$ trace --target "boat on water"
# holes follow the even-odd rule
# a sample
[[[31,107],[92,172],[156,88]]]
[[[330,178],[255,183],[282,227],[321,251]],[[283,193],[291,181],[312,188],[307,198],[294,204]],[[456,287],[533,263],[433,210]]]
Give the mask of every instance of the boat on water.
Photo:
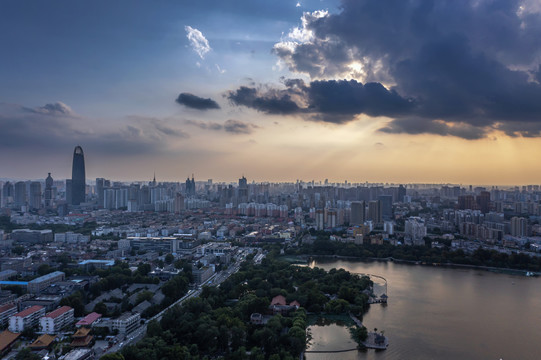
[[[526,271],[526,276],[530,277],[534,277],[538,276],[536,273],[528,271],[527,273]]]

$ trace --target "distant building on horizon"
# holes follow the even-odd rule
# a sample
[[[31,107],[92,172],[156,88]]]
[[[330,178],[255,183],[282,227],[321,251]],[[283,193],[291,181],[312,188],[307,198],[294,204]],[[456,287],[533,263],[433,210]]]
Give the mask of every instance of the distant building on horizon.
[[[72,170],[71,191],[67,190],[71,195],[71,205],[79,205],[86,201],[86,183],[85,170],[84,155],[83,150],[81,146],[76,146],[74,150],[73,159]],[[66,185],[69,185],[68,181]]]
[[[51,177],[51,173],[49,172],[47,177],[45,181],[45,190],[44,194],[45,206],[47,208],[52,207],[53,203],[53,178]]]

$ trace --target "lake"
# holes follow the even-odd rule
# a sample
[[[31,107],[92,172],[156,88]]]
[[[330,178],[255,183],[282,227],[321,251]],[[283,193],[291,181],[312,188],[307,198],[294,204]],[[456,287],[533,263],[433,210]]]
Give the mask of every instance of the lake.
[[[384,331],[389,340],[388,350],[322,354],[306,353],[307,360],[410,359],[541,359],[541,279],[472,269],[462,269],[402,264],[390,262],[368,262],[344,260],[323,260],[319,259],[310,264],[324,269],[341,268],[354,273],[372,274],[384,277],[387,281],[388,305],[373,304],[363,318],[363,323],[370,331],[377,328]],[[345,326],[333,325],[309,327],[312,337],[310,350],[337,350],[351,348],[352,341]]]

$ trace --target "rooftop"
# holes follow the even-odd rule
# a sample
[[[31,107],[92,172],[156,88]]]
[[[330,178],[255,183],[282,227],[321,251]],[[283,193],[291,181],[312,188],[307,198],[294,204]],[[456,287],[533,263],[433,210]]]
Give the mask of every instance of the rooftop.
[[[39,336],[35,341],[28,346],[31,348],[45,348],[47,347],[55,340],[56,336],[45,334],[40,336]]]
[[[84,260],[78,263],[78,265],[98,264],[102,264],[110,266],[113,266],[115,262],[115,260],[101,260],[87,259],[89,260]]]
[[[66,274],[60,271],[54,271],[54,272],[47,274],[32,280],[28,283],[35,283],[46,280],[51,279],[58,276],[62,275],[63,276]]]
[[[44,308],[42,307],[44,306],[34,305],[14,315],[14,316],[21,317],[25,317],[38,311]]]
[[[13,304],[6,304],[1,306],[0,307],[0,314],[10,309],[15,308],[17,307]]]
[[[47,314],[45,317],[52,318],[56,318],[61,315],[70,311],[71,310],[73,310],[74,309],[68,306],[63,306]]]
[[[21,334],[19,333],[13,333],[7,330],[0,333],[0,353],[1,353],[13,343]]]
[[[102,316],[103,315],[95,312],[92,312],[76,323],[76,326],[92,325],[91,324]]]

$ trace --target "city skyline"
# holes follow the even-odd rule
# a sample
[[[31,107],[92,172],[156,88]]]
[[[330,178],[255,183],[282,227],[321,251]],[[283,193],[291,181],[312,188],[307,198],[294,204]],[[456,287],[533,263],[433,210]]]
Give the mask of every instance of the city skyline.
[[[433,183],[515,185],[538,184],[541,172],[531,158],[541,146],[541,84],[539,29],[541,22],[541,8],[535,0],[458,2],[316,0],[263,3],[250,1],[190,3],[186,2],[109,2],[75,3],[63,0],[51,4],[8,1],[0,4],[0,34],[6,55],[0,59],[0,76],[4,85],[0,91],[0,152],[0,178],[39,179],[51,171],[53,178],[70,178],[71,150],[78,144],[85,150],[87,180],[102,177],[123,181],[151,178],[154,171],[161,181],[181,181],[195,172],[196,178],[235,181],[243,174],[256,181],[328,180],[332,182]]]

